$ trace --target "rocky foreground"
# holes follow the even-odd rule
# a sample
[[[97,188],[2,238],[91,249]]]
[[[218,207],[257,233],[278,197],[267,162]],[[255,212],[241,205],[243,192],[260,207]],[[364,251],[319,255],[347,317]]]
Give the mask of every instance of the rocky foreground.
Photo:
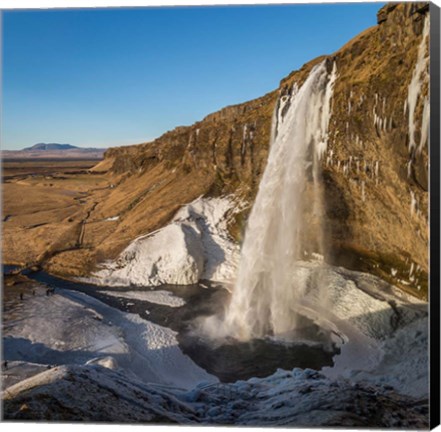
[[[249,381],[198,387],[188,392],[147,384],[131,379],[120,372],[97,365],[84,366],[59,366],[7,389],[5,393],[4,414],[6,420],[34,420],[136,423],[177,423],[187,425],[205,424],[220,425],[320,427],[359,427],[405,429],[422,429],[428,427],[428,401],[399,395],[389,386],[374,386],[367,384],[354,384],[346,380],[332,381],[316,371],[308,370],[279,371],[266,379],[253,379]]]

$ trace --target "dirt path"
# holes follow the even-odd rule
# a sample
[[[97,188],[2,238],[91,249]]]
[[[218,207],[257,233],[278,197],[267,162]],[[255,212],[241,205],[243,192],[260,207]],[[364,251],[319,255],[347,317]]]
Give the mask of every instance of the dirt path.
[[[86,216],[81,222],[81,227],[77,242],[77,248],[81,248],[83,244],[85,231],[85,226],[89,219],[91,214],[97,206],[98,202],[94,202],[89,210],[87,211]]]

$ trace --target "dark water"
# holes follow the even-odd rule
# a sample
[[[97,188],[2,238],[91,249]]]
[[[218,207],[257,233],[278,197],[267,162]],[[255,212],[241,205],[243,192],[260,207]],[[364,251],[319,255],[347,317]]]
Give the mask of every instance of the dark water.
[[[16,265],[8,265],[2,264],[2,271],[3,275],[6,275],[19,271],[21,267]]]
[[[151,288],[127,287],[103,287],[57,278],[43,271],[23,270],[22,274],[33,280],[53,288],[60,288],[82,292],[101,301],[110,306],[125,312],[138,314],[141,318],[172,329],[178,333],[177,339],[181,349],[198,365],[224,382],[232,382],[253,377],[264,377],[272,374],[279,368],[290,370],[296,367],[320,370],[323,366],[333,366],[333,356],[339,352],[335,347],[325,349],[322,345],[311,346],[306,344],[285,345],[269,340],[255,340],[245,343],[233,341],[217,346],[199,336],[194,330],[196,321],[203,317],[213,315],[223,308],[229,297],[228,291],[216,284],[204,282],[208,289],[197,285],[184,286],[166,285],[154,288],[154,290],[168,291],[185,300],[185,305],[178,307],[172,307],[135,299],[128,299],[108,295],[103,291],[111,291],[115,293],[127,291],[137,291],[144,292]],[[3,266],[3,272],[17,270],[9,266]],[[319,333],[321,329],[311,326],[309,331]]]

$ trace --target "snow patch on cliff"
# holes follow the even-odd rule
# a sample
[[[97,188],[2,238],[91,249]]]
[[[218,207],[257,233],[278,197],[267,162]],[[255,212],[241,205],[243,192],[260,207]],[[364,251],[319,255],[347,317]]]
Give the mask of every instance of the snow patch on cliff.
[[[116,286],[159,286],[165,284],[187,285],[197,283],[200,279],[204,279],[227,283],[232,281],[235,276],[240,253],[239,246],[233,242],[228,233],[227,226],[229,218],[244,207],[243,203],[231,196],[219,198],[199,198],[179,210],[170,224],[156,231],[140,237],[135,240],[124,250],[116,261],[103,263],[103,268],[94,274],[88,281],[99,285]]]

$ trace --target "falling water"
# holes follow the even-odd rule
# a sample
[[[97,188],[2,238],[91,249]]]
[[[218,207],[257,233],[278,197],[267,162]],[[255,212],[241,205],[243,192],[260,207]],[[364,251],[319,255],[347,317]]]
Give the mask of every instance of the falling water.
[[[336,64],[328,73],[326,60],[313,68],[304,84],[300,87],[294,85],[290,96],[286,95],[280,98],[273,120],[273,135],[267,164],[249,220],[243,245],[237,282],[223,324],[234,337],[245,340],[270,334],[279,335],[285,334],[297,327],[296,305],[306,288],[306,282],[298,272],[298,263],[308,246],[315,245],[315,252],[324,253],[322,221],[323,204],[320,177],[320,161],[327,149],[328,125],[331,113],[330,103],[336,76]],[[305,234],[313,224],[315,234],[305,239]],[[309,216],[307,221],[305,216],[307,208]]]

